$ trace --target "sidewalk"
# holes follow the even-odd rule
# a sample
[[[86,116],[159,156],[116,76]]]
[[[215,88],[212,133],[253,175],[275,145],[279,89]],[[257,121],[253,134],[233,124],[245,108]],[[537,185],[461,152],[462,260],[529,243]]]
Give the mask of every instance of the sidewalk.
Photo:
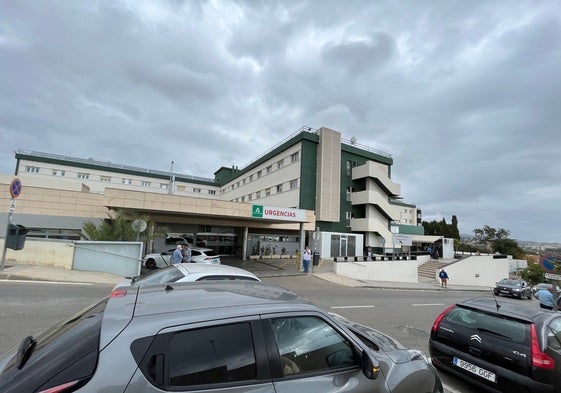
[[[24,280],[104,284],[113,285],[122,280],[123,277],[109,273],[71,270],[41,266],[8,262],[0,273],[0,279],[6,280]],[[412,290],[432,290],[449,291],[456,290],[489,292],[489,287],[461,286],[450,285],[446,289],[441,287],[436,281],[427,281],[421,280],[415,283],[357,280],[333,273],[333,262],[321,260],[318,266],[311,267],[310,275],[335,284],[354,287]],[[284,276],[304,276],[305,274],[299,270],[294,260],[287,259],[275,260],[249,260],[243,261],[239,258],[223,257],[221,263],[242,268],[252,272],[261,278]]]

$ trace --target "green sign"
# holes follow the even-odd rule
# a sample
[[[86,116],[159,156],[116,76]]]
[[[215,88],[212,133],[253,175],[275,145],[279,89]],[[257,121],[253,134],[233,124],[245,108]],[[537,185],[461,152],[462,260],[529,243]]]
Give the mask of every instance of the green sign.
[[[263,216],[263,206],[261,205],[252,205],[252,217],[257,218],[262,218]]]

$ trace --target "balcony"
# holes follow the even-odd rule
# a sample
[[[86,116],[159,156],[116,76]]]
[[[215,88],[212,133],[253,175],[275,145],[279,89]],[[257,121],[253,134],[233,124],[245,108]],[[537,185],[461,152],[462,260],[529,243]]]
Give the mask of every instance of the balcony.
[[[370,161],[365,164],[352,168],[352,179],[354,180],[366,178],[372,178],[384,188],[390,196],[399,196],[401,192],[399,184],[392,181],[389,177],[387,173],[377,164]]]
[[[351,201],[352,205],[358,205],[369,204],[377,206],[390,220],[395,221],[399,220],[399,213],[394,205],[390,204],[387,199],[387,196],[375,191],[370,191],[369,190],[356,192],[351,194]]]
[[[352,218],[350,224],[352,232],[376,232],[384,238],[387,239],[392,239],[392,234],[390,230],[383,223],[378,220],[363,218]]]

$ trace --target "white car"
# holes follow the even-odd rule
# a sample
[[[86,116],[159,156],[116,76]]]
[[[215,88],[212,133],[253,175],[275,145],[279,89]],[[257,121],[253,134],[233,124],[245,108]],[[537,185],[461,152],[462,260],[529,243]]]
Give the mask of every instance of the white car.
[[[174,264],[165,268],[157,270],[141,277],[123,280],[116,284],[115,289],[120,287],[159,284],[174,282],[191,282],[209,280],[238,280],[261,281],[256,275],[243,269],[226,265],[216,265],[189,263],[184,263],[180,264]]]
[[[175,248],[159,253],[155,253],[147,254],[143,259],[142,263],[146,268],[151,269],[166,267],[171,265],[171,258]],[[221,264],[220,256],[215,253],[212,249],[208,248],[191,247],[191,262],[193,263],[216,264]]]

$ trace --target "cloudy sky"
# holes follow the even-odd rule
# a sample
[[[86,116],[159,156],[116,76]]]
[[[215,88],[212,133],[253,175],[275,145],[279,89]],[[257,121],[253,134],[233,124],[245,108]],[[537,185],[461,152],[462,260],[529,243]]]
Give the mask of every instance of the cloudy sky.
[[[403,199],[422,208],[425,221],[457,216],[462,234],[487,225],[508,229],[516,240],[561,241],[561,1],[331,1],[183,1],[175,0],[39,1],[5,0],[0,3],[0,173],[14,173],[14,150],[22,149],[103,160],[167,171],[173,159],[177,172],[210,178],[219,166],[244,165],[303,126],[332,128],[364,145],[390,153],[394,158],[393,179],[402,185]]]

